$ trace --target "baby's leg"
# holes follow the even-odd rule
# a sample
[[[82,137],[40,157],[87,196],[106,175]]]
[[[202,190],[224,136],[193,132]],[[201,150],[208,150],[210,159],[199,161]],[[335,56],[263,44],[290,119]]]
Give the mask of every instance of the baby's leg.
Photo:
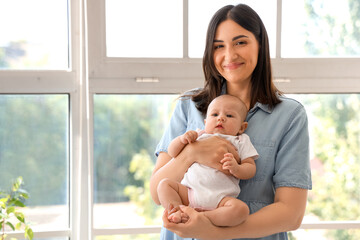
[[[224,197],[220,202],[217,208],[213,210],[204,212],[204,213],[210,220],[214,225],[221,226],[235,226],[240,224],[246,220],[249,215],[249,209],[247,205],[242,201],[238,199],[230,197]]]
[[[158,196],[161,204],[164,208],[170,210],[169,207],[170,206],[177,210],[172,212],[169,216],[169,220],[173,222],[178,223],[182,221],[182,215],[180,210],[179,209],[179,205],[189,205],[188,196],[188,188],[185,186],[175,181],[168,179],[163,179],[159,184],[157,189],[158,193]]]

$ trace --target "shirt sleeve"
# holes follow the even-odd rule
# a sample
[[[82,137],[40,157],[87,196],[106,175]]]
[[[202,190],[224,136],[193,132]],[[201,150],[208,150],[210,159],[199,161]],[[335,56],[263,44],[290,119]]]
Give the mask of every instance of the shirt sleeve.
[[[172,140],[178,136],[186,132],[187,126],[188,106],[190,101],[189,97],[181,97],[177,102],[173,113],[168,126],[167,127],[161,139],[156,148],[155,152],[155,156],[158,156],[160,152],[167,152],[168,148],[169,145]]]
[[[302,105],[298,105],[294,110],[289,119],[283,136],[281,140],[275,161],[275,173],[273,177],[275,188],[286,186],[289,187],[296,187],[306,189],[312,189],[311,174],[309,156],[309,144],[308,121],[304,107]]]

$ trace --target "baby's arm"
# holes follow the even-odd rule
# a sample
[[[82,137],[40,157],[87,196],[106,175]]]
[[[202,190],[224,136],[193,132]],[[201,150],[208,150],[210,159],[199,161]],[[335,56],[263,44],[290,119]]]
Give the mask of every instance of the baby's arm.
[[[176,157],[183,149],[186,145],[190,143],[195,142],[198,136],[198,133],[195,131],[191,130],[179,136],[174,139],[170,144],[168,148],[168,154],[172,157]]]
[[[255,176],[256,171],[256,167],[254,159],[251,157],[241,160],[241,164],[239,164],[231,153],[226,153],[221,161],[223,165],[223,169],[229,170],[230,173],[234,176],[239,179],[243,179],[244,180],[249,179]]]

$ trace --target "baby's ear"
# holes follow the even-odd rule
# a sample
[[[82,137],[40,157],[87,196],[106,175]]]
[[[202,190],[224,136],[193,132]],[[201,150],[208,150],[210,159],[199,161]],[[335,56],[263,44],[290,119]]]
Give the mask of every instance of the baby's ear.
[[[239,132],[239,135],[243,133],[244,133],[244,132],[248,126],[248,122],[243,122],[241,125]]]

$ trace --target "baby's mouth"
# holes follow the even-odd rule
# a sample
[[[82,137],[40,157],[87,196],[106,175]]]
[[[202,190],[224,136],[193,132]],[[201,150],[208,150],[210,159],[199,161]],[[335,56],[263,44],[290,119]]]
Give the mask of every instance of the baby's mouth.
[[[218,128],[223,129],[224,127],[223,128],[222,124],[219,124],[215,127]]]

